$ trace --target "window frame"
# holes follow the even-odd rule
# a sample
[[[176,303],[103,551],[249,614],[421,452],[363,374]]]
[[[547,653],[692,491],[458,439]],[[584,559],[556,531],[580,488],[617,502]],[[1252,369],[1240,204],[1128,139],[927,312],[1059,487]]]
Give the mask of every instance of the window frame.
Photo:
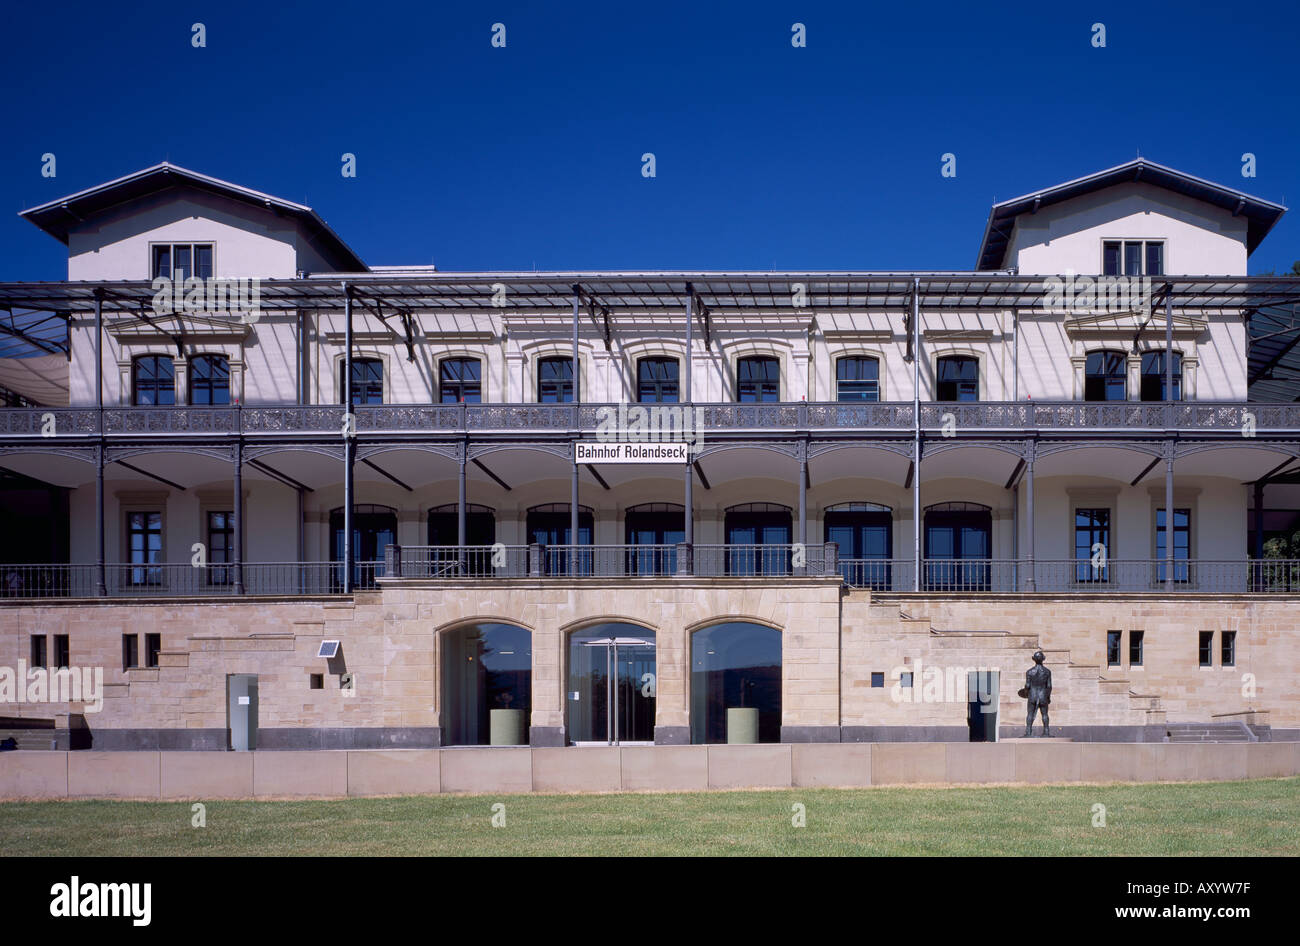
[[[934,354],[933,365],[933,383],[932,400],[936,403],[978,403],[981,399],[981,388],[983,373],[980,355],[968,352],[943,352]],[[958,360],[973,364],[975,369],[975,380],[944,381],[940,379],[941,365],[946,362],[954,362]],[[957,385],[956,398],[941,398],[941,385]],[[974,398],[961,398],[960,386],[974,383]]]
[[[1128,653],[1129,667],[1144,667],[1144,645],[1145,631],[1139,630],[1129,630]]]
[[[230,406],[233,402],[231,386],[230,358],[222,353],[205,352],[190,356],[186,361],[187,383],[187,401],[190,406]],[[196,376],[195,367],[197,363],[224,362],[224,378],[225,402],[212,399],[212,395],[220,389],[213,383],[214,378],[213,374],[201,379]],[[196,402],[194,393],[198,390],[208,390],[210,399],[206,402]]]
[[[1148,359],[1165,355],[1168,350],[1160,347],[1160,349],[1151,349],[1141,352],[1141,362],[1139,366],[1139,400],[1148,403],[1162,403],[1166,401],[1166,397],[1154,398],[1146,397],[1146,378],[1157,379],[1160,393],[1164,394],[1166,374],[1162,359],[1160,371],[1156,372],[1147,372],[1146,367]],[[1184,356],[1180,350],[1174,349],[1173,354],[1175,361],[1173,376],[1173,384],[1177,396],[1169,400],[1180,404],[1184,399],[1183,373],[1184,369]]]
[[[134,355],[131,360],[131,407],[176,407],[176,382],[175,361],[170,355],[153,352]],[[151,379],[155,400],[150,403],[140,403],[140,369],[142,362],[152,361],[156,372],[158,364],[164,361],[168,364],[170,375],[170,401],[161,404],[156,398],[158,392],[164,390],[158,384],[158,378]]]
[[[1106,668],[1122,668],[1123,646],[1123,630],[1108,630],[1106,642]]]
[[[875,355],[863,353],[846,353],[835,356],[835,399],[837,403],[879,403],[881,399],[881,359]],[[860,363],[867,362],[875,363],[875,378],[867,379],[860,378],[844,379],[840,378],[842,364],[851,361]],[[871,385],[873,390],[864,389],[864,393],[869,393],[875,395],[866,397],[844,397],[842,387],[846,383],[853,385]]]
[[[735,361],[735,403],[780,403],[782,396],[782,365],[780,356],[769,352],[756,352],[738,356]],[[742,365],[752,365],[760,362],[775,366],[775,379],[770,378],[765,375],[757,380],[741,378]],[[746,397],[747,388],[752,388],[752,393],[757,396]],[[768,392],[775,396],[767,397]]]
[[[371,392],[375,383],[374,379],[364,379],[360,388],[354,381],[350,393],[344,375],[348,368],[347,359],[339,358],[339,382],[338,403],[350,409],[360,406],[374,406],[386,403],[387,366],[383,357],[376,355],[364,355],[359,357],[354,356],[351,362],[352,372],[356,372],[360,366],[377,364],[379,368],[378,388],[379,400],[355,401],[358,392]],[[348,393],[352,394],[352,403],[348,402]]]
[[[1106,237],[1101,240],[1101,265],[1098,272],[1103,276],[1125,277],[1138,276],[1163,276],[1168,274],[1168,238],[1130,237]],[[1138,272],[1128,272],[1128,249],[1133,246],[1138,246]],[[1117,272],[1108,272],[1108,252],[1110,247],[1118,247]],[[1151,272],[1151,247],[1160,247],[1160,272]]]
[[[1220,630],[1220,667],[1236,667],[1236,648],[1237,630]]]
[[[162,585],[163,580],[163,565],[165,557],[165,530],[164,511],[160,508],[127,508],[123,510],[124,517],[125,563],[129,568],[128,584],[133,587]],[[133,546],[133,537],[138,534],[144,537],[140,551],[147,556],[143,561],[136,561],[134,557],[137,550]],[[145,529],[133,528],[132,519],[138,516],[145,517]],[[158,537],[158,549],[150,549],[148,539],[155,531]],[[157,516],[157,530],[149,527],[149,517]],[[148,552],[157,552],[157,560],[148,560]]]
[[[216,272],[215,247],[217,242],[210,240],[188,241],[175,242],[167,241],[149,242],[148,247],[148,255],[147,270],[150,275],[150,279],[161,278],[174,279],[176,247],[187,247],[190,253],[190,268],[195,270],[196,248],[205,247],[210,251],[210,260],[209,271],[206,276],[198,276],[204,279],[212,278]],[[158,273],[157,259],[159,250],[165,248],[168,252],[167,274]],[[189,277],[200,275],[192,270],[185,275]]]
[[[450,354],[438,359],[438,404],[476,403],[483,403],[483,359],[475,355]],[[468,381],[463,377],[449,380],[443,376],[447,366],[453,364],[464,365],[472,363],[476,366],[477,377]],[[446,395],[458,391],[457,396],[449,400]]]
[[[552,404],[573,403],[575,394],[575,377],[576,373],[572,355],[556,354],[548,354],[537,357],[535,364],[535,377],[534,394],[537,403]],[[566,363],[569,365],[569,377],[554,379],[543,377],[544,366]],[[547,396],[543,392],[553,386],[554,397]]]
[[[1117,349],[1096,349],[1086,353],[1084,367],[1083,401],[1101,403],[1126,402],[1128,398],[1127,378],[1128,374],[1128,354]],[[1089,365],[1095,356],[1103,356],[1103,369],[1106,356],[1115,356],[1118,360],[1118,372],[1113,374],[1090,374]],[[1119,397],[1104,396],[1099,398],[1089,396],[1090,381],[1096,381],[1101,385],[1103,395],[1109,395],[1117,379],[1119,383]]]
[[[675,404],[681,402],[681,360],[673,355],[652,354],[638,357],[635,364],[637,403],[652,403]],[[644,379],[642,375],[642,367],[652,363],[672,366],[672,377]],[[646,397],[647,387],[653,390],[655,396],[651,398]],[[671,399],[664,396],[671,387]]]

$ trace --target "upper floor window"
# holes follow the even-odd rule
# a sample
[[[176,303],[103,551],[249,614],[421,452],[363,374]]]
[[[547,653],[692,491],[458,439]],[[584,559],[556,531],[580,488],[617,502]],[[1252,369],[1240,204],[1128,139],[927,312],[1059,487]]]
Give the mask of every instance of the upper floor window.
[[[480,403],[482,391],[481,386],[481,361],[475,358],[458,357],[441,360],[439,372],[439,394],[441,403]]]
[[[837,400],[842,402],[857,401],[879,401],[879,360],[873,357],[863,356],[846,356],[838,359],[836,364],[837,384]]]
[[[351,385],[351,402],[352,406],[383,403],[383,364],[380,359],[370,358],[361,358],[352,360]],[[340,402],[346,403],[345,384],[341,383]]]
[[[1163,275],[1164,247],[1163,241],[1142,241],[1104,241],[1103,246],[1103,275],[1114,276]]]
[[[978,359],[972,356],[953,355],[937,358],[937,380],[935,397],[937,401],[979,401],[979,391]]]
[[[1122,352],[1102,351],[1089,354],[1086,361],[1085,372],[1084,399],[1088,401],[1123,401],[1127,398],[1126,379],[1126,357]]]
[[[549,357],[538,360],[537,400],[541,403],[567,403],[573,401],[573,368],[572,359],[568,357]]]
[[[638,384],[637,395],[638,402],[665,403],[676,403],[679,398],[678,388],[679,368],[677,359],[665,357],[641,358],[637,363]]]
[[[1142,401],[1181,400],[1181,355],[1173,352],[1172,373],[1172,396],[1167,399],[1165,390],[1166,376],[1165,351],[1143,352],[1141,366],[1141,385],[1140,396]]]
[[[180,280],[193,276],[205,279],[213,276],[213,244],[156,244],[152,246],[151,277],[163,277]]]
[[[218,355],[198,355],[189,361],[189,400],[191,405],[228,405],[230,401],[230,385],[229,364],[226,357]]]
[[[132,403],[138,406],[175,404],[175,389],[173,361],[169,356],[147,355],[134,358],[132,369]]]
[[[739,359],[737,366],[737,402],[777,402],[780,396],[780,372],[778,359],[770,356],[752,356]]]

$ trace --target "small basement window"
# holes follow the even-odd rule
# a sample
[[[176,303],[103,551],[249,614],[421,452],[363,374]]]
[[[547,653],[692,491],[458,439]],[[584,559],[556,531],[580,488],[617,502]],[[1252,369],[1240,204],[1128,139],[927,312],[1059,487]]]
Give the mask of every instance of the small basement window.
[[[309,683],[310,689],[316,690],[320,690],[324,688],[323,683],[324,679],[324,675],[320,673],[313,673],[309,675],[310,685]]]

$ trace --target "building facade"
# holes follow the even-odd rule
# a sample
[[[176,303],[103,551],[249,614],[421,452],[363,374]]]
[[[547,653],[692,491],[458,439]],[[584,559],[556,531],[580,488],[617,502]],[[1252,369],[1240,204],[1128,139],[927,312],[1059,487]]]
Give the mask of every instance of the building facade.
[[[1264,554],[1265,538],[1291,528],[1300,499],[1288,478],[1300,455],[1300,406],[1249,401],[1252,312],[1300,301],[1300,278],[1247,276],[1247,258],[1284,212],[1281,206],[1141,160],[994,206],[972,272],[846,273],[441,273],[432,267],[368,266],[309,208],[165,164],[23,213],[69,247],[67,282],[0,284],[13,337],[44,357],[0,358],[0,384],[22,385],[38,362],[49,369],[0,412],[0,466],[5,470],[0,666],[103,667],[103,700],[14,700],[0,711],[14,728],[50,721],[72,742],[103,748],[262,748],[995,739],[1021,729],[1020,677],[1039,648],[1054,671],[1053,727],[1084,740],[1157,741],[1194,728],[1252,740],[1300,735],[1300,708],[1290,683],[1300,660],[1288,623],[1300,562]]]

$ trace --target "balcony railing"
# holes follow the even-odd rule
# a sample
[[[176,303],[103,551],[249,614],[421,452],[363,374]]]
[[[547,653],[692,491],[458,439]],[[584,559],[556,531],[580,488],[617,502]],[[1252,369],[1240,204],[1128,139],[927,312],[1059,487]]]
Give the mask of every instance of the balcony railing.
[[[796,545],[762,545],[464,546],[387,546],[386,560],[354,563],[353,588],[376,588],[382,578],[450,579],[577,578],[628,579],[680,576],[753,578],[838,575],[848,587],[885,592],[913,592],[915,567],[912,559],[839,559],[834,542],[801,548]],[[1266,593],[1300,593],[1300,560],[1174,561],[1169,583],[1165,560],[1111,560],[1098,569],[1087,561],[1055,560],[1021,561],[981,559],[926,559],[921,562],[920,591],[943,593]],[[224,564],[106,564],[105,585],[109,598],[228,596],[236,594],[235,566]],[[277,596],[343,594],[344,566],[341,562],[298,562],[242,564],[243,594]],[[94,564],[13,564],[0,566],[0,595],[10,598],[54,598],[95,597],[98,573]]]
[[[109,597],[147,597],[233,595],[236,591],[236,566],[228,564],[131,564],[111,563],[104,566],[105,591]],[[244,594],[280,596],[343,594],[344,565],[339,562],[291,562],[287,563],[243,563],[240,567]],[[93,564],[0,564],[0,595],[13,598],[94,597],[97,593],[97,566]],[[353,584],[356,588],[373,588],[385,573],[385,562],[355,562]]]
[[[967,403],[923,402],[919,411],[922,429],[942,429],[950,418],[961,430],[1215,430],[1300,430],[1300,405],[1205,401],[1147,402],[1024,401]],[[487,404],[370,405],[353,408],[358,434],[511,432],[594,432],[617,404]],[[342,432],[346,410],[340,405],[227,407],[108,407],[103,410],[103,434],[114,437],[246,435],[251,436],[329,435]],[[700,403],[691,406],[699,411],[699,427],[706,431],[868,430],[902,432],[913,427],[913,403],[889,402]],[[0,410],[0,438],[48,438],[50,429],[59,436],[94,436],[100,433],[97,408],[21,408]],[[680,405],[657,405],[672,410]]]

